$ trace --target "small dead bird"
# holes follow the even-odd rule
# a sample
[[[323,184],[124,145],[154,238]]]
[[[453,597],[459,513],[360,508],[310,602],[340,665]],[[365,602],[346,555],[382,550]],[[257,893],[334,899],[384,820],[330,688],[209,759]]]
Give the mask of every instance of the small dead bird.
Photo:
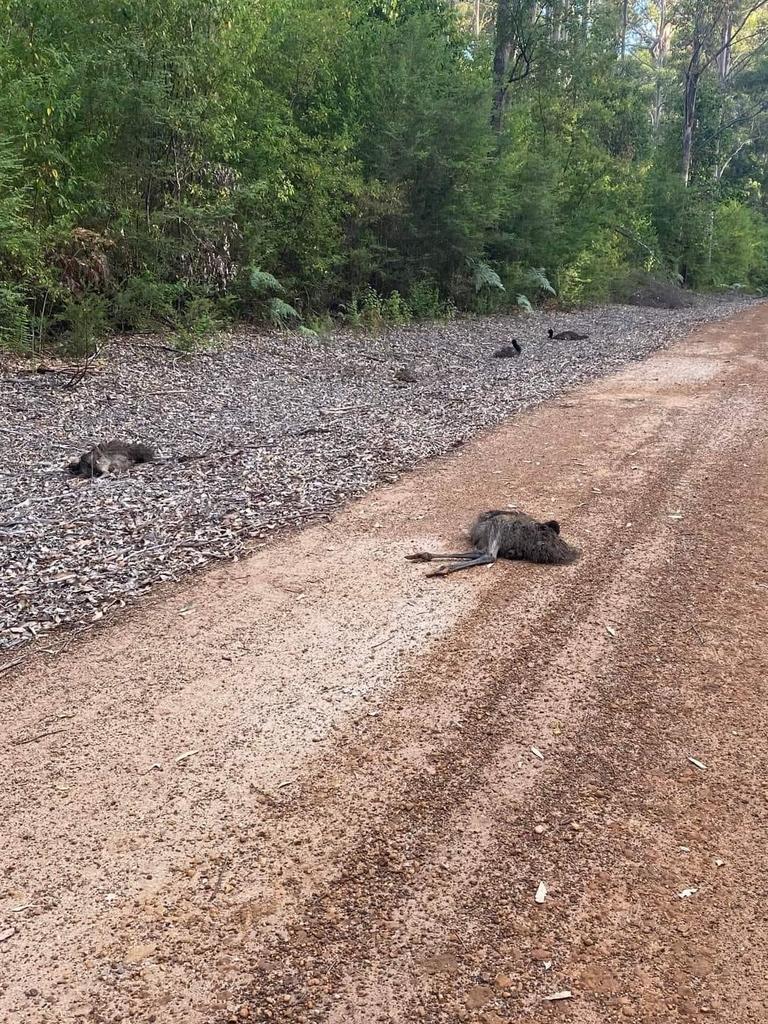
[[[571,330],[566,330],[555,334],[551,327],[548,331],[548,337],[553,340],[564,341],[572,341],[585,340],[589,338],[589,334],[580,334]]]
[[[99,477],[105,474],[113,474],[125,472],[137,464],[152,462],[156,457],[153,449],[142,444],[137,444],[116,440],[112,440],[95,446],[68,465],[68,469],[71,474],[86,478]]]
[[[494,358],[509,358],[522,353],[522,347],[518,341],[513,338],[510,345],[503,346],[492,354]]]
[[[523,560],[541,564],[564,565],[573,563],[580,557],[580,551],[565,542],[560,536],[560,526],[556,520],[541,522],[523,513],[503,510],[491,510],[480,514],[471,525],[469,536],[473,546],[471,551],[460,553],[439,553],[419,552],[405,557],[411,561],[455,560],[461,564],[443,567],[426,575],[431,576],[444,576],[476,566],[493,564],[500,558],[512,560]]]

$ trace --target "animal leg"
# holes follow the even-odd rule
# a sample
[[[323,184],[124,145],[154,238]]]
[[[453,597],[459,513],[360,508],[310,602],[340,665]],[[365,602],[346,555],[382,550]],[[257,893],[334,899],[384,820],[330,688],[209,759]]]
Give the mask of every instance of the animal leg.
[[[422,562],[426,562],[436,560],[467,559],[474,559],[481,553],[475,550],[462,553],[441,553],[419,552],[405,556],[407,560]]]
[[[478,566],[494,564],[497,560],[493,555],[486,553],[476,552],[474,557],[470,560],[465,560],[460,564],[449,566],[444,566],[426,575],[429,577],[446,576],[450,574],[470,568]]]

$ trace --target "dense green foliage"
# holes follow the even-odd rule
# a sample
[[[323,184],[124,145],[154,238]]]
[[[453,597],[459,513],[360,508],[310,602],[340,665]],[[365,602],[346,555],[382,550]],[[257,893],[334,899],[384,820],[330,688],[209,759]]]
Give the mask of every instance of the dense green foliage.
[[[356,322],[436,316],[453,307],[476,309],[537,302],[555,291],[563,302],[604,300],[634,267],[701,287],[767,286],[765,94],[768,64],[756,40],[764,27],[758,3],[747,34],[734,38],[728,69],[714,50],[719,24],[704,0],[681,0],[671,14],[602,0],[572,6],[391,0],[3,0],[0,4],[0,343],[12,347],[55,338],[81,348],[108,326],[207,333],[229,317],[246,316],[288,327],[332,311]],[[686,91],[695,46],[700,38],[690,168],[681,175]],[[494,108],[494,56],[508,42],[503,118]],[[502,5],[511,17],[494,27]],[[733,7],[733,25],[747,9]]]

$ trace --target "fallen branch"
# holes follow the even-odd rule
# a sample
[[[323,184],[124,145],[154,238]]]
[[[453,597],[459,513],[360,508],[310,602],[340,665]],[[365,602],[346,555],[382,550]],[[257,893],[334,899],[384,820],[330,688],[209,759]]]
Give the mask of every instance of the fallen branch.
[[[19,739],[12,741],[13,745],[23,745],[29,743],[35,742],[44,738],[65,732],[67,730],[61,729],[56,729],[54,730],[46,731],[32,736]]]

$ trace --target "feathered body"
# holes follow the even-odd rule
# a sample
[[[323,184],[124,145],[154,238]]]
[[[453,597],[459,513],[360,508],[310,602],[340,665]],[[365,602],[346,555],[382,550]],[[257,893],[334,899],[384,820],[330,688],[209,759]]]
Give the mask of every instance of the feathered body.
[[[493,358],[509,358],[518,355],[522,352],[522,347],[516,339],[512,339],[511,344],[502,347],[493,353]]]
[[[108,473],[112,474],[125,472],[137,464],[152,462],[155,458],[155,451],[146,445],[113,440],[97,445],[69,464],[69,470],[72,474],[84,477],[98,477]]]
[[[411,561],[441,561],[454,563],[440,568],[427,575],[434,576],[444,576],[478,566],[494,564],[499,558],[514,560],[524,560],[541,564],[564,565],[576,562],[581,552],[561,539],[559,523],[554,520],[541,522],[524,513],[506,510],[490,510],[480,514],[471,525],[469,535],[473,550],[455,553],[418,552],[405,557]]]
[[[548,331],[548,335],[550,339],[559,341],[568,340],[572,341],[585,340],[589,338],[589,334],[583,334],[570,330],[565,330],[556,334],[551,327]]]
[[[492,510],[480,514],[472,524],[469,533],[473,547],[496,558],[527,561],[544,564],[569,564],[575,562],[579,556],[579,551],[565,542],[560,536],[559,524],[555,521],[540,522],[524,513],[501,510]]]

